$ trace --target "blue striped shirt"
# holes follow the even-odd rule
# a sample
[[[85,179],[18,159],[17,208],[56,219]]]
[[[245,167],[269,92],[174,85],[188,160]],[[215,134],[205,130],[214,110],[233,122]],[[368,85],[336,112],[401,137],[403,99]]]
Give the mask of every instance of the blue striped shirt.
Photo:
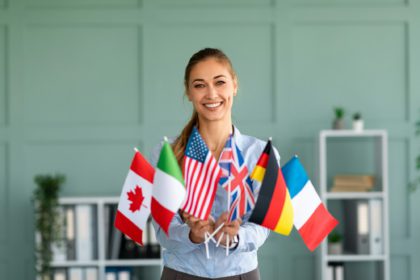
[[[197,276],[212,278],[224,277],[242,274],[256,269],[258,265],[257,254],[258,248],[264,243],[268,236],[270,230],[246,221],[249,217],[249,212],[244,218],[238,233],[239,241],[238,245],[235,249],[231,249],[229,256],[226,256],[226,249],[221,247],[216,247],[212,241],[208,243],[209,247],[210,259],[207,259],[205,245],[192,243],[189,238],[190,228],[182,220],[178,214],[173,218],[169,227],[169,238],[154,221],[153,224],[156,232],[156,236],[162,248],[163,261],[164,265],[175,270]],[[242,135],[235,126],[234,131],[233,140],[241,151],[248,169],[250,173],[255,166],[265,146],[266,142],[250,136]],[[219,184],[216,195],[211,214],[216,220],[223,212],[227,211],[227,193]],[[162,143],[153,150],[151,158],[151,165],[156,166],[157,161]],[[278,159],[279,159],[277,151],[275,151]]]

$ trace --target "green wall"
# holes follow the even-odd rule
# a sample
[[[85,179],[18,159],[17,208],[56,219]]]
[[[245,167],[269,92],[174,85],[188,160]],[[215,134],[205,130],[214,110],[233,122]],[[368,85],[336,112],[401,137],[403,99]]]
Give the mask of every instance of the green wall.
[[[350,127],[350,113],[362,112],[367,128],[383,128],[389,131],[391,271],[392,279],[416,280],[420,274],[420,220],[416,215],[420,210],[420,191],[410,193],[406,187],[409,180],[415,177],[414,159],[420,148],[418,141],[414,137],[414,123],[420,116],[420,0],[398,0],[194,0],[0,0],[0,279],[34,279],[34,247],[32,193],[34,188],[33,175],[40,173],[63,172],[68,179],[62,193],[66,196],[118,196],[135,146],[147,154],[163,135],[177,135],[191,112],[189,102],[183,98],[182,78],[185,64],[192,53],[205,46],[221,47],[231,57],[240,79],[240,88],[234,110],[235,122],[242,132],[264,138],[271,135],[284,160],[296,153],[300,154],[312,177],[316,178],[316,139],[318,131],[330,127],[333,116],[332,107],[339,105],[345,106]],[[315,255],[308,252],[297,233],[289,237],[271,236],[259,253],[263,279],[315,279]]]

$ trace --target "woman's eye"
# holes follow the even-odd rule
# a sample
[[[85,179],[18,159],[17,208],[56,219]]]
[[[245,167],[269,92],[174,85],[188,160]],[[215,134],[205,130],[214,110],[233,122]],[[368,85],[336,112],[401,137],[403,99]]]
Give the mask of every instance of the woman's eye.
[[[220,85],[218,86],[225,84],[225,81],[219,80],[221,81],[217,81],[216,84],[216,85]]]
[[[204,88],[204,84],[194,84],[194,88],[198,88],[196,89],[200,88]]]

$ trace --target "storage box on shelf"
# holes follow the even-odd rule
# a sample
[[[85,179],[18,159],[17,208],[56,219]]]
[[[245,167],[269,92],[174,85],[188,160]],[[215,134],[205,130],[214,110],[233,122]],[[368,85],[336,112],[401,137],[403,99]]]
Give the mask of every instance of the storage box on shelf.
[[[147,270],[146,274],[150,274],[152,267],[160,272],[162,264],[160,246],[156,240],[154,231],[150,221],[143,237],[144,247],[139,246],[119,232],[113,225],[119,197],[68,197],[59,199],[62,227],[62,242],[53,245],[53,275],[52,279],[63,280],[74,280],[78,279],[85,280],[114,279],[122,280],[127,279],[133,280],[145,278],[143,274]]]
[[[387,133],[383,130],[367,130],[363,131],[343,130],[324,130],[319,133],[319,182],[321,198],[335,217],[340,221],[337,231],[342,238],[343,250],[338,254],[328,250],[329,241],[322,243],[318,255],[320,271],[319,275],[320,279],[339,279],[343,276],[347,279],[366,279],[389,280],[389,249],[388,216],[388,158]]]

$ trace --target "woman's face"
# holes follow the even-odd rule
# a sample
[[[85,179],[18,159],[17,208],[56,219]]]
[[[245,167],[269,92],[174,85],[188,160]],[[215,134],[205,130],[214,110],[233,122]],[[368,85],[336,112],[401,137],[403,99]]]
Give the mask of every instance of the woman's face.
[[[237,88],[237,81],[232,76],[227,66],[213,58],[209,58],[196,64],[191,70],[188,85],[187,94],[188,98],[192,103],[201,121],[228,121],[231,117],[231,110],[234,96],[236,96]]]

